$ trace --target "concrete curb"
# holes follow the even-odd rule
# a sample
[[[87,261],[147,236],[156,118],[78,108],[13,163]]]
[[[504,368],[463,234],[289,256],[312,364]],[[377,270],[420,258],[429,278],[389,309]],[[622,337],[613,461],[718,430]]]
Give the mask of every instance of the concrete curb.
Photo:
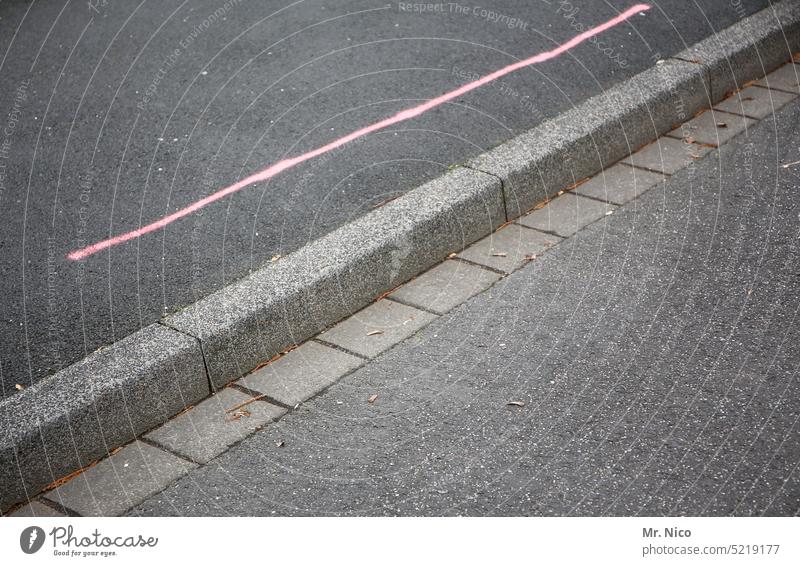
[[[607,167],[721,99],[725,93],[776,68],[800,48],[800,3],[786,0],[760,12],[561,115],[426,184],[247,277],[69,367],[0,403],[4,433],[0,445],[0,511],[29,499],[57,479],[87,465],[133,439],[284,350],[315,335],[372,302],[376,298],[444,259],[449,253],[459,251],[572,184]]]
[[[771,71],[787,59],[787,55],[797,50],[800,43],[800,3],[786,0],[775,4],[700,42],[678,54],[674,58],[701,64],[705,70],[710,87],[710,97],[713,104],[724,98],[726,94],[743,87],[745,83]]]
[[[5,509],[13,504],[30,498],[52,482],[105,456],[108,452],[156,426],[210,393],[198,340],[157,324],[153,324],[61,371],[50,378],[5,400],[1,407],[3,435],[0,445],[0,508]]]

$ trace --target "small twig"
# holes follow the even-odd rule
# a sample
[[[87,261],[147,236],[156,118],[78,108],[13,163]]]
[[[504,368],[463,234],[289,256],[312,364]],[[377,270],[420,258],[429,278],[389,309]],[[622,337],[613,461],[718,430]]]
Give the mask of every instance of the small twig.
[[[226,413],[230,413],[247,405],[253,402],[263,398],[267,395],[262,394],[257,396],[256,396],[242,402],[230,408],[225,411]]]

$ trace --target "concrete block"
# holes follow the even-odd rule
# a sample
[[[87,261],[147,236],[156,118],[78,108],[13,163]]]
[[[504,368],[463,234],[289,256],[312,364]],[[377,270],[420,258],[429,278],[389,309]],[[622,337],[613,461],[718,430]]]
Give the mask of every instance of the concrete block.
[[[668,136],[703,144],[719,146],[758,123],[754,120],[741,116],[717,111],[709,110],[694,118],[668,134]]]
[[[777,90],[772,90],[755,86],[750,86],[715,105],[715,109],[756,119],[762,119],[771,115],[790,101],[797,97],[797,95]]]
[[[448,312],[468,299],[489,287],[501,278],[501,275],[482,268],[458,261],[449,260],[422,274],[418,277],[395,290],[389,296],[418,307],[441,314]]]
[[[604,170],[576,188],[573,193],[598,199],[614,204],[621,205],[634,199],[666,178],[663,174],[638,169],[621,163]]]
[[[366,357],[373,358],[398,343],[404,340],[435,319],[436,315],[385,299],[375,303],[344,320],[329,330],[320,335],[320,339]]]
[[[545,206],[526,215],[519,219],[519,223],[525,226],[552,233],[562,237],[569,237],[584,227],[604,217],[618,207],[591,199],[574,195],[569,192],[554,199]]]
[[[170,484],[190,471],[194,465],[176,456],[150,445],[136,441],[107,458],[97,463],[63,485],[46,494],[46,497],[61,504],[83,516],[117,516]]]
[[[684,139],[679,139],[670,137],[662,137],[623,160],[623,162],[638,167],[670,175],[674,174],[710,152],[712,148],[688,142]]]
[[[756,85],[772,89],[776,89],[794,94],[800,94],[800,66],[793,63],[788,63],[768,74],[763,78],[755,82]]]
[[[256,430],[286,413],[285,409],[263,401],[253,401],[236,410],[231,409],[252,399],[251,396],[231,388],[224,388],[214,395],[147,434],[146,438],[154,441],[163,446],[196,462],[206,463],[221,453],[236,442],[244,438]]]
[[[511,224],[479,241],[458,254],[458,257],[508,273],[513,272],[529,261],[532,256],[540,255],[559,242],[561,238],[526,228],[516,224]]]
[[[312,341],[304,344],[264,367],[242,378],[241,383],[249,389],[265,394],[278,401],[292,407],[314,396],[337,381],[344,375],[364,364],[363,359]]]

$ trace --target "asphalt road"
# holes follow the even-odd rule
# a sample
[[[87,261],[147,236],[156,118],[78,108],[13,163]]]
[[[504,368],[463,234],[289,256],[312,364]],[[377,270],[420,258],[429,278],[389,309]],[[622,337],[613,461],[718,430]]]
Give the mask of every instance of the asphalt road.
[[[132,510],[132,515],[638,515],[642,516],[795,515],[800,514],[800,326],[797,319],[800,306],[800,203],[800,104],[795,102],[705,158],[566,241],[300,407]]]
[[[576,34],[576,27],[598,25],[634,2],[572,1],[573,10],[558,0],[492,2],[492,16],[471,4],[445,4],[438,12],[420,13],[403,4],[368,1],[193,1],[125,2],[94,0],[87,2],[0,2],[0,100],[4,109],[0,233],[0,378],[3,395],[13,394],[16,384],[29,384],[244,275],[276,255],[284,255],[443,171],[446,167],[481,152],[759,9],[766,1],[659,0],[652,11],[602,35],[604,51],[588,43],[555,60],[522,71],[446,105],[225,199],[160,231],[75,263],[64,258],[69,251],[153,221],[284,157],[301,153],[526,56],[551,48]]]

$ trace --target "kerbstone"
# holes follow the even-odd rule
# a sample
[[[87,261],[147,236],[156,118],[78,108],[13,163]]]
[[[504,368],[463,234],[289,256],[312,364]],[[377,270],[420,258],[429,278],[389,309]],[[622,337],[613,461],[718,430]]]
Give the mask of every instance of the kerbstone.
[[[439,314],[444,314],[490,286],[500,279],[501,275],[460,261],[448,260],[395,290],[390,297]]]
[[[712,148],[688,142],[683,139],[679,139],[668,137],[661,137],[653,143],[646,146],[624,160],[625,163],[638,167],[671,175],[688,166],[694,161],[710,152]]]
[[[736,90],[755,77],[760,77],[790,59],[792,53],[800,47],[800,4],[794,0],[785,0],[746,18],[679,53],[676,57],[684,60],[693,61],[703,66],[709,76],[711,103],[719,101],[728,93]]]
[[[777,110],[795,98],[798,95],[780,91],[752,86],[744,89],[719,103],[714,108],[720,110],[757,119],[762,119],[773,114]]]
[[[617,164],[603,171],[576,188],[573,192],[577,194],[604,200],[613,204],[621,205],[634,199],[666,178],[661,174],[631,167],[625,164]]]
[[[549,235],[514,224],[510,224],[476,243],[459,253],[458,257],[508,273],[513,272],[536,256],[541,254],[559,242],[561,238],[553,235]]]
[[[554,233],[563,237],[569,237],[584,227],[604,217],[618,207],[595,200],[574,195],[570,193],[566,193],[548,203],[547,205],[526,215],[519,219],[519,223],[531,228]]]
[[[251,396],[230,388],[224,388],[213,396],[147,434],[146,437],[196,462],[206,463],[235,443],[253,432],[286,413],[285,409],[263,401],[255,400],[237,409],[233,410],[237,406],[251,400]]]
[[[435,319],[436,315],[389,300],[383,299],[356,313],[320,335],[320,339],[366,357],[372,358],[404,340]]]
[[[65,515],[57,511],[48,505],[45,505],[38,501],[32,501],[9,515],[9,516],[14,517],[64,517]]]
[[[208,396],[209,388],[201,351],[196,339],[155,323],[143,329],[65,369],[0,403],[0,429],[4,433],[0,442],[0,510],[25,500],[52,482],[105,455],[108,447],[120,446],[160,424],[192,404]]]
[[[668,134],[670,136],[678,138],[688,138],[700,144],[706,144],[718,146],[724,144],[735,136],[756,124],[755,120],[738,115],[710,110],[694,118]]]
[[[707,78],[701,66],[689,62],[669,59],[651,68],[527,132],[468,162],[470,167],[496,175],[503,181],[508,218],[514,219],[581,179],[590,176],[630,154],[632,150],[654,140],[708,105]]]
[[[194,465],[172,454],[142,442],[135,441],[114,454],[91,467],[62,486],[50,492],[45,496],[84,516],[116,516],[167,486],[190,471]]]
[[[280,402],[292,407],[314,396],[337,381],[344,375],[364,364],[364,360],[360,358],[315,342],[307,342],[264,367],[243,378],[240,382],[248,388],[268,396]]]
[[[800,82],[797,77],[800,77],[800,66],[793,63],[787,63],[756,82],[755,84],[772,89],[778,89],[795,94],[800,94]]]
[[[457,167],[359,219],[343,226],[282,259],[166,318],[165,323],[201,340],[212,383],[218,388],[244,375],[263,361],[315,335],[332,324],[356,312],[382,294],[441,261],[452,251],[459,250],[490,233],[505,222],[505,209],[500,181],[493,176],[467,168]]]

